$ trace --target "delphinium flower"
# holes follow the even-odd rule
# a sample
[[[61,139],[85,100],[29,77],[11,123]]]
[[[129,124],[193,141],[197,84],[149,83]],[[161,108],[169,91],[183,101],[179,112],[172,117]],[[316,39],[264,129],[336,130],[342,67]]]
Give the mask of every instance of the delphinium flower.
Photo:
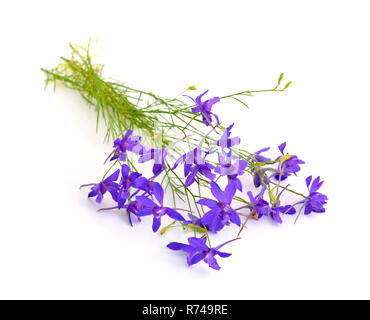
[[[153,201],[153,196],[157,198],[159,194],[163,193],[163,189],[160,183],[150,179],[147,179],[143,177],[141,177],[140,186],[137,188],[145,192],[141,195],[149,195]]]
[[[185,181],[185,186],[188,187],[192,185],[196,180],[196,176],[198,173],[206,177],[210,180],[215,180],[216,176],[212,171],[215,167],[215,166],[205,161],[204,162],[203,164],[201,163],[185,164],[184,169],[184,173],[185,177],[187,177]]]
[[[262,163],[269,162],[272,160],[260,154],[267,151],[271,148],[267,147],[256,151],[250,158],[249,156],[251,170],[253,177],[254,186],[257,188],[261,186],[263,184],[267,184],[269,183],[268,178],[266,174],[266,169],[261,168],[256,162],[258,163]]]
[[[211,112],[212,108],[212,106],[216,103],[220,101],[220,97],[214,97],[203,102],[202,103],[202,98],[208,91],[208,90],[198,96],[195,100],[192,97],[188,96],[196,105],[196,107],[194,107],[190,110],[195,114],[200,113],[202,114],[202,120],[205,125],[208,126],[212,124],[212,116],[214,116],[216,120],[217,124],[219,124],[219,120],[217,115]]]
[[[130,172],[131,170],[129,166],[125,164],[123,164],[121,170],[121,179],[119,185],[118,195],[117,200],[119,209],[123,207],[127,200],[130,196],[130,188],[132,187],[138,189],[142,189],[146,184],[146,180],[140,173],[136,172]]]
[[[309,194],[306,199],[299,202],[296,204],[303,204],[304,212],[304,214],[308,215],[312,212],[321,213],[325,212],[325,210],[324,206],[329,198],[327,196],[321,193],[317,192],[321,187],[324,182],[325,181],[320,181],[320,177],[318,177],[313,181],[311,186],[312,176],[310,176],[306,178],[306,184],[309,191]]]
[[[230,138],[231,132],[232,127],[233,129],[234,124],[234,123],[227,128],[226,129],[222,135],[219,140],[217,140],[214,144],[222,148],[222,149],[227,148],[229,149],[235,146],[240,144],[240,137],[236,137]],[[225,153],[224,149],[223,152]]]
[[[182,138],[175,141],[169,145],[167,147],[158,149],[154,148],[148,148],[144,147],[138,160],[139,163],[144,163],[151,160],[154,160],[153,168],[152,171],[154,175],[153,179],[155,177],[156,177],[165,170],[166,167],[165,162],[166,158],[169,154],[169,150],[174,147],[177,143],[184,140],[186,138]],[[173,158],[171,155],[170,156]]]
[[[205,152],[201,149],[206,138],[214,129],[213,129],[198,143],[197,147],[181,156],[179,159],[177,159],[172,169],[175,170],[179,164],[184,163],[184,175],[186,178],[185,182],[185,186],[188,187],[192,185],[195,181],[198,173],[204,176],[210,180],[214,180],[217,176],[211,171],[216,167],[205,160],[206,156],[213,152],[211,151]]]
[[[236,192],[236,184],[233,180],[227,185],[224,193],[218,185],[218,184],[212,181],[210,184],[211,191],[216,200],[210,199],[200,199],[197,203],[201,205],[207,206],[210,210],[204,214],[201,220],[202,224],[207,227],[208,230],[215,232],[217,232],[224,228],[225,225],[230,225],[230,221],[231,222],[239,226],[241,222],[238,213],[231,207],[231,203],[234,196]]]
[[[218,153],[219,166],[216,167],[214,171],[221,176],[227,176],[229,182],[234,181],[238,190],[242,192],[242,183],[238,177],[244,174],[245,170],[249,163],[245,160],[240,159],[240,157],[234,155],[231,148],[236,145],[240,144],[240,138],[236,137],[230,138],[231,130],[235,124],[231,124],[225,131],[222,135],[220,139],[215,142],[214,144],[220,147],[222,152]],[[229,148],[229,151],[224,150]]]
[[[161,218],[166,215],[173,219],[177,221],[185,221],[184,217],[172,208],[167,207],[163,206],[163,188],[162,191],[158,193],[155,193],[155,197],[159,204],[156,203],[152,200],[145,196],[136,196],[136,201],[144,208],[135,214],[138,216],[142,216],[153,215],[153,220],[152,229],[155,233],[159,228],[161,224]]]
[[[275,174],[274,173],[274,178],[279,181],[281,181],[285,180],[288,176],[292,174],[296,174],[300,169],[300,165],[305,163],[303,160],[299,159],[296,155],[292,155],[286,154],[284,152],[286,146],[286,142],[284,142],[278,147],[282,155],[275,160],[279,162],[279,167]]]
[[[168,154],[166,148],[159,149],[149,148],[151,149],[146,149],[144,150],[142,155],[141,156],[138,160],[139,163],[143,163],[152,160],[154,160],[153,168],[152,173],[153,171],[154,176],[157,176],[165,170],[165,160]]]
[[[143,151],[143,146],[139,143],[142,137],[138,136],[131,136],[133,132],[133,131],[129,129],[126,133],[124,137],[122,139],[118,138],[114,141],[114,146],[113,157],[110,159],[111,161],[117,159],[124,162],[126,161],[126,155],[127,151],[130,151],[139,154]]]
[[[206,263],[212,268],[216,270],[220,270],[220,266],[219,266],[215,257],[217,255],[223,258],[231,256],[231,254],[219,251],[222,247],[229,243],[233,241],[238,240],[238,238],[228,241],[214,248],[208,247],[206,243],[207,238],[205,237],[201,238],[191,237],[187,239],[189,244],[185,244],[176,242],[172,242],[167,245],[169,249],[177,251],[181,250],[187,252],[187,264],[190,266],[195,264],[203,260]]]
[[[258,162],[266,162],[271,161],[271,159],[266,157],[260,154],[267,151],[271,148],[269,147],[265,147],[267,148],[263,148],[257,151],[253,154],[253,158]]]
[[[270,206],[268,202],[267,201],[263,199],[263,195],[264,191],[260,192],[255,196],[254,197],[251,191],[248,191],[247,194],[249,198],[249,201],[251,205],[249,208],[251,210],[251,214],[253,218],[259,219],[263,216],[268,216]]]
[[[260,219],[264,216],[270,216],[274,221],[278,223],[282,223],[281,214],[287,214],[292,215],[296,213],[295,207],[291,205],[287,205],[281,206],[279,197],[280,198],[282,191],[275,199],[271,206],[267,201],[263,199],[263,195],[265,191],[264,186],[261,191],[255,196],[253,196],[252,192],[248,190],[247,194],[249,198],[250,204],[249,208],[251,212],[251,216],[256,219]]]
[[[281,216],[281,214],[285,214],[294,215],[296,212],[295,208],[291,205],[280,206],[280,201],[278,201],[275,203],[270,207],[268,212],[274,221],[280,224],[283,222]]]
[[[214,172],[218,173],[221,176],[227,176],[229,182],[234,181],[238,190],[242,192],[242,183],[238,177],[244,174],[245,170],[249,163],[245,160],[243,160],[236,156],[232,154],[232,152],[230,149],[229,153],[223,155],[219,153],[218,155],[219,165],[221,166],[214,168]]]
[[[139,222],[141,221],[141,217],[136,214],[139,212],[143,209],[143,206],[137,201],[133,201],[129,203],[123,206],[125,207],[122,208],[125,208],[127,212],[129,220],[130,225],[133,226],[132,220],[131,218],[131,214],[135,215]]]
[[[117,201],[117,195],[119,186],[115,181],[119,178],[119,169],[116,171],[111,175],[106,178],[102,181],[96,184],[92,183],[93,184],[86,184],[81,186],[80,188],[93,185],[90,192],[89,191],[88,197],[97,197],[96,200],[97,203],[101,203],[104,195],[107,191],[109,192],[114,200]]]

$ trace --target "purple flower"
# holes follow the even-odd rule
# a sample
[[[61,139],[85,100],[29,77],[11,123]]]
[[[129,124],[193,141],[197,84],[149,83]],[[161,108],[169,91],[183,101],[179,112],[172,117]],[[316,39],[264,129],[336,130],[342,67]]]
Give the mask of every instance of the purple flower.
[[[289,156],[288,154],[284,154],[284,150],[286,146],[285,142],[278,147],[280,151],[283,154],[275,160],[280,162],[279,168],[275,174],[274,173],[274,178],[279,181],[281,181],[285,180],[288,176],[292,174],[296,174],[300,169],[300,164],[304,164],[305,162],[299,159],[297,156],[293,155]],[[285,157],[286,159],[283,158]]]
[[[218,156],[220,167],[216,167],[214,171],[222,176],[227,176],[229,181],[234,181],[238,190],[242,192],[242,184],[238,177],[244,174],[244,170],[249,165],[247,161],[243,160],[236,156],[233,156],[231,150],[229,153],[224,155],[218,154]]]
[[[221,137],[215,144],[223,149],[225,148],[229,148],[229,149],[236,145],[239,145],[240,143],[240,138],[238,137],[230,138],[231,132],[232,127],[233,129],[234,124],[233,124],[229,126],[222,135]]]
[[[155,233],[159,228],[161,224],[161,216],[167,215],[171,218],[178,221],[184,221],[185,219],[178,212],[171,208],[163,206],[163,197],[164,193],[162,187],[154,192],[154,195],[159,204],[157,204],[152,200],[147,197],[143,196],[137,196],[135,200],[145,208],[135,214],[138,216],[142,216],[153,215],[153,222],[152,229]]]
[[[253,154],[253,158],[258,162],[266,162],[271,161],[271,159],[261,155],[261,153],[268,151],[270,148],[271,147],[268,147],[261,149],[256,152]]]
[[[161,184],[155,181],[147,179],[143,177],[142,176],[136,184],[137,186],[135,187],[143,191],[144,191],[144,195],[148,194],[153,200],[153,194],[158,194],[162,192],[163,192],[163,190]]]
[[[260,193],[253,197],[252,191],[248,191],[247,195],[249,196],[251,206],[249,207],[252,213],[252,217],[260,219],[261,217],[270,215],[274,221],[278,223],[282,223],[281,214],[287,214],[292,215],[296,213],[296,211],[292,205],[280,206],[280,201],[278,201],[270,207],[269,203],[263,199],[263,194],[265,190],[264,188]]]
[[[174,167],[171,169],[174,170],[181,163],[185,162],[184,169],[184,176],[187,177],[185,182],[185,186],[188,187],[194,183],[196,175],[199,173],[206,177],[210,180],[214,180],[217,176],[211,171],[216,167],[211,164],[205,161],[205,157],[202,156],[201,143],[199,146],[183,155],[176,161]]]
[[[150,160],[154,160],[154,163],[152,171],[155,177],[157,176],[165,170],[165,160],[168,154],[167,149],[165,148],[159,149],[155,149],[151,148],[151,149],[144,150],[141,156],[138,160],[139,163],[142,163],[146,162]]]
[[[199,173],[204,176],[208,178],[209,180],[213,180],[217,177],[216,176],[213,172],[212,174],[212,169],[214,169],[213,165],[209,163],[204,163],[206,164],[196,164],[192,166],[186,165],[185,164],[185,168],[189,170],[186,173],[187,178],[185,182],[185,186],[188,187],[194,183],[196,175]],[[188,172],[190,173],[187,177]]]
[[[327,196],[321,193],[317,192],[321,187],[324,181],[320,181],[320,177],[317,177],[312,183],[311,187],[309,187],[311,183],[312,179],[312,175],[306,178],[306,184],[309,191],[309,196],[303,201],[299,203],[303,203],[303,206],[305,209],[304,213],[307,215],[311,213],[312,212],[321,213],[325,212],[325,210],[324,206],[328,200]]]
[[[254,170],[254,169],[252,170],[253,174],[253,182],[255,187],[257,188],[261,186],[262,185],[262,181],[261,178],[263,179],[263,183],[265,184],[269,184],[269,179],[267,175],[266,174],[267,169],[260,169]]]
[[[195,114],[200,113],[202,114],[202,119],[203,123],[207,126],[211,125],[212,121],[212,115],[214,116],[217,122],[217,124],[219,124],[219,120],[217,115],[211,112],[212,108],[212,106],[216,103],[220,101],[220,97],[215,97],[210,99],[203,102],[201,100],[203,96],[204,95],[209,91],[207,90],[196,98],[195,101],[192,97],[188,96],[186,96],[193,100],[196,105],[196,107],[194,107],[190,110]]]
[[[294,207],[290,205],[282,206],[279,205],[280,202],[278,201],[277,203],[272,206],[269,210],[269,213],[274,221],[281,224],[282,222],[282,220],[280,214],[287,214],[292,215],[296,213],[296,211]]]
[[[263,178],[265,184],[268,184],[269,182],[268,178],[265,174],[265,169],[257,169],[253,167],[252,168],[254,186],[257,188],[260,187],[262,183],[261,178]],[[261,149],[254,153],[250,159],[251,163],[260,162],[267,162],[272,160],[260,154],[267,151],[271,148],[267,147],[262,149]]]
[[[187,259],[187,264],[190,266],[199,262],[203,260],[206,263],[212,268],[216,270],[220,270],[220,266],[219,266],[215,257],[217,255],[223,258],[231,256],[232,255],[228,253],[220,252],[219,249],[225,245],[238,239],[230,240],[214,248],[209,248],[206,243],[206,238],[201,238],[191,237],[187,239],[189,244],[185,244],[176,242],[172,242],[167,245],[169,249],[177,251],[180,250],[184,251],[188,254]]]
[[[142,210],[143,210],[143,206],[138,202],[137,201],[133,201],[128,204],[127,204],[122,208],[125,208],[127,212],[129,220],[131,226],[133,226],[132,222],[131,215],[132,214],[136,216],[139,222],[141,221],[140,217],[136,214],[139,212]]]
[[[118,138],[114,141],[114,145],[113,146],[115,149],[113,157],[112,156],[111,161],[117,159],[117,158],[121,161],[125,162],[126,160],[126,152],[129,151],[139,154],[143,151],[143,146],[139,143],[141,139],[141,137],[140,136],[136,136],[130,137],[133,132],[132,130],[128,130],[124,137],[122,139]]]
[[[117,201],[118,184],[114,182],[118,179],[119,175],[119,169],[116,171],[111,175],[102,181],[92,187],[90,192],[87,197],[93,197],[97,196],[96,201],[97,203],[101,203],[103,198],[103,195],[108,191],[111,195],[114,200]]]
[[[259,219],[263,216],[268,216],[270,209],[269,203],[263,199],[263,192],[260,193],[255,196],[253,196],[252,192],[248,190],[247,194],[250,200],[250,202],[251,206],[249,207],[251,211],[253,217],[255,217],[255,214],[258,219]]]
[[[211,191],[213,195],[217,200],[209,199],[201,199],[196,203],[209,207],[211,210],[204,215],[201,220],[203,225],[204,225],[211,231],[217,232],[222,229],[225,225],[229,225],[230,221],[236,225],[240,226],[240,220],[239,216],[235,210],[231,207],[231,203],[236,191],[236,183],[232,181],[227,186],[224,193],[221,189],[216,182],[211,182]]]
[[[130,174],[130,170],[131,170],[129,166],[125,164],[123,164],[121,170],[121,180],[119,186],[118,196],[117,200],[119,209],[123,207],[125,203],[130,196],[130,188],[133,187],[139,190],[142,186],[146,181],[147,180],[143,177],[142,176],[141,178],[142,174],[135,172],[131,172]]]
[[[150,160],[154,160],[153,170],[154,176],[155,177],[157,176],[164,171],[166,167],[165,164],[165,160],[166,158],[169,154],[169,150],[173,147],[179,142],[185,139],[186,138],[182,138],[173,142],[165,148],[159,149],[155,149],[153,148],[149,149],[143,148],[143,151],[141,152],[141,156],[138,160],[139,163],[143,163],[148,161]],[[170,156],[173,158],[171,155]]]

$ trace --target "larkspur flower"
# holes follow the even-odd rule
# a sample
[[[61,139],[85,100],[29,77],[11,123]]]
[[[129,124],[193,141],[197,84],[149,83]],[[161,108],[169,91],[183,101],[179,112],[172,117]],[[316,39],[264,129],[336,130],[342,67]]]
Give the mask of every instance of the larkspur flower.
[[[262,182],[261,177],[263,180],[264,184],[268,184],[269,182],[267,175],[265,174],[266,170],[259,167],[259,165],[256,169],[255,167],[251,166],[251,171],[253,175],[253,182],[255,187],[257,188],[261,186]],[[250,157],[249,158],[251,164],[253,164],[256,162],[267,162],[272,160],[260,154],[267,151],[271,148],[267,147],[257,151]]]
[[[212,181],[216,178],[216,175],[211,171],[216,167],[205,160],[207,153],[203,156],[202,145],[203,139],[199,145],[195,148],[182,156],[176,161],[172,169],[175,170],[178,165],[184,162],[184,176],[187,177],[185,182],[185,186],[188,187],[194,183],[197,174],[199,173],[207,178]]]
[[[242,183],[238,177],[244,174],[245,170],[248,165],[248,162],[239,158],[239,157],[232,155],[231,150],[229,153],[222,155],[218,153],[218,158],[220,166],[215,168],[214,171],[215,172],[222,176],[227,176],[229,182],[234,181],[238,190],[242,192]]]
[[[234,181],[231,181],[226,187],[224,193],[220,188],[217,183],[212,181],[210,185],[211,185],[211,191],[213,195],[217,200],[209,199],[202,199],[198,200],[198,204],[206,206],[212,210],[205,213],[201,220],[202,224],[206,226],[208,230],[215,232],[219,231],[226,225],[230,225],[230,221],[231,222],[239,226],[241,222],[238,213],[231,207],[231,203],[234,196],[236,192],[236,185]]]
[[[231,256],[231,254],[219,251],[219,249],[229,243],[238,239],[234,239],[226,242],[214,248],[208,247],[206,243],[207,238],[201,238],[191,237],[187,239],[189,244],[185,244],[176,242],[172,242],[167,245],[169,249],[177,251],[181,250],[186,252],[188,254],[187,259],[187,264],[190,266],[195,264],[203,260],[206,263],[212,268],[216,270],[220,270],[220,266],[219,266],[215,257],[217,255],[223,258]]]
[[[280,201],[279,199],[281,194],[277,197],[276,202],[271,205],[263,199],[263,195],[265,191],[264,186],[261,191],[255,196],[253,196],[252,192],[248,190],[247,194],[249,198],[251,206],[249,206],[253,218],[259,219],[264,216],[270,216],[274,221],[278,223],[282,223],[281,214],[287,214],[292,215],[296,213],[294,206],[290,205],[280,206]]]
[[[278,146],[280,152],[283,154],[275,160],[280,162],[279,167],[279,168],[275,174],[274,173],[274,178],[279,181],[281,181],[285,180],[288,176],[292,174],[296,174],[300,169],[300,165],[305,163],[303,160],[299,159],[296,155],[292,155],[286,154],[284,152],[286,146],[286,142],[285,142]]]
[[[227,148],[229,149],[235,146],[240,144],[240,139],[241,138],[237,137],[230,138],[231,132],[232,127],[233,129],[234,123],[228,127],[222,135],[219,140],[214,143],[216,145],[222,148],[222,149]]]
[[[152,229],[155,233],[159,228],[161,224],[161,218],[166,215],[175,220],[180,221],[185,221],[182,215],[172,208],[166,207],[163,206],[163,195],[164,193],[162,187],[161,190],[157,190],[154,194],[157,201],[158,201],[159,205],[152,200],[145,196],[137,196],[135,200],[145,208],[135,214],[138,216],[142,216],[153,215],[153,220]]]
[[[117,201],[117,195],[119,186],[115,181],[119,178],[119,169],[116,171],[111,175],[106,178],[102,181],[98,183],[93,185],[90,192],[89,191],[88,197],[97,197],[96,200],[97,203],[101,203],[104,195],[107,191],[109,192],[114,200]],[[93,184],[89,184],[87,185],[82,185],[81,187],[87,186]]]
[[[136,214],[145,208],[137,201],[132,201],[124,206],[127,212],[129,220],[131,226],[133,226],[131,215],[131,214],[135,215],[139,222],[141,221],[141,217]]]
[[[141,174],[137,172],[130,172],[131,170],[129,166],[125,164],[123,164],[121,170],[121,179],[119,185],[118,195],[117,200],[119,209],[123,207],[127,200],[130,196],[130,188],[132,187],[137,189],[141,189],[145,184],[146,183],[146,179]]]
[[[166,148],[158,149],[151,148],[143,151],[143,153],[138,160],[139,163],[143,163],[152,160],[154,160],[153,168],[152,173],[153,171],[154,176],[157,176],[165,170],[165,160],[168,154]]]
[[[216,178],[216,175],[211,171],[216,167],[205,160],[206,156],[211,154],[215,151],[213,149],[206,152],[202,150],[203,143],[210,133],[216,129],[212,128],[203,138],[199,143],[197,147],[181,156],[179,159],[177,159],[172,169],[174,171],[179,164],[184,163],[184,176],[187,177],[185,182],[185,186],[188,187],[194,183],[197,174],[199,173],[207,178],[212,181]]]
[[[187,137],[180,139],[179,139],[175,141],[166,147],[161,149],[149,148],[148,149],[144,147],[138,160],[139,163],[143,163],[154,159],[154,163],[152,171],[154,175],[154,177],[156,177],[165,170],[166,167],[165,162],[167,156],[171,156],[173,158],[169,153],[169,150],[175,146],[178,142],[182,141]]]
[[[263,192],[258,193],[256,196],[253,196],[252,192],[248,190],[247,194],[249,198],[251,206],[249,206],[249,208],[253,217],[259,219],[263,216],[268,216],[270,208],[269,203],[263,199]]]
[[[126,155],[127,151],[130,151],[139,154],[143,151],[143,146],[139,143],[142,137],[138,136],[131,136],[133,132],[132,130],[128,130],[125,135],[122,139],[118,138],[114,141],[114,146],[113,144],[114,150],[113,157],[110,159],[111,161],[117,159],[117,158],[121,161],[125,162],[126,160]]]
[[[196,176],[199,173],[204,176],[208,178],[210,180],[214,180],[217,176],[211,171],[216,167],[211,164],[206,162],[205,164],[194,164],[193,166],[185,165],[185,176],[187,176],[186,180],[185,181],[185,186],[188,187],[192,185],[195,182]]]
[[[324,206],[328,200],[327,196],[321,193],[317,192],[321,187],[324,181],[320,181],[320,177],[318,177],[313,181],[311,186],[312,176],[310,176],[306,178],[306,184],[309,191],[309,196],[304,200],[298,203],[303,203],[304,210],[305,208],[304,214],[308,215],[312,212],[321,213],[325,212],[325,210]]]
[[[220,97],[214,97],[203,102],[202,103],[202,98],[208,91],[208,90],[198,96],[195,100],[192,97],[188,96],[196,105],[196,107],[194,107],[190,110],[195,114],[200,113],[202,114],[202,119],[203,123],[207,126],[211,125],[212,121],[212,116],[214,116],[216,120],[217,124],[219,124],[219,120],[217,115],[211,112],[212,108],[212,106],[216,103],[220,101]]]
[[[281,216],[279,215],[284,214],[294,215],[296,212],[295,208],[291,205],[280,206],[280,201],[278,201],[271,207],[269,209],[269,213],[274,221],[281,224],[283,222]]]
[[[270,147],[266,147],[266,148],[261,149],[257,151],[253,154],[253,158],[258,162],[266,162],[271,161],[271,159],[266,157],[260,154],[267,151],[271,148]]]
[[[144,195],[149,195],[153,200],[153,196],[155,196],[155,194],[159,194],[159,193],[163,192],[163,190],[161,184],[153,180],[150,180],[143,177],[141,177],[140,180],[140,185],[136,187],[144,192],[143,196]]]

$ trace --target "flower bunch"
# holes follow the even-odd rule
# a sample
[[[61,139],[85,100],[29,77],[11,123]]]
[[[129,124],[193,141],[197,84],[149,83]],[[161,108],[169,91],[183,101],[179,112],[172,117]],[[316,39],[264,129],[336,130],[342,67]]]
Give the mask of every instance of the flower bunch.
[[[275,156],[267,154],[269,147],[253,152],[240,148],[241,139],[232,133],[234,123],[224,127],[214,109],[223,101],[231,99],[247,106],[243,99],[257,92],[283,92],[290,86],[291,81],[281,88],[282,74],[274,88],[267,90],[244,91],[220,97],[205,98],[208,90],[194,98],[184,92],[174,98],[164,98],[149,92],[134,89],[122,83],[103,79],[102,74],[102,65],[92,65],[89,50],[72,46],[72,59],[63,58],[63,64],[57,68],[49,70],[43,69],[47,76],[46,84],[59,81],[78,91],[89,104],[94,105],[98,114],[102,116],[107,126],[107,139],[114,138],[113,149],[106,159],[110,166],[100,181],[80,186],[91,187],[87,197],[94,198],[100,204],[108,194],[115,203],[114,207],[103,207],[101,211],[116,209],[127,215],[131,227],[145,219],[152,219],[152,231],[163,234],[173,227],[192,234],[186,243],[172,242],[167,245],[170,250],[186,252],[188,266],[203,261],[215,270],[221,269],[215,257],[227,258],[231,255],[219,250],[239,238],[249,219],[261,221],[269,218],[280,225],[285,215],[306,215],[325,212],[325,207],[328,197],[319,191],[323,183],[319,177],[306,177],[307,194],[294,191],[288,182],[292,176],[297,176],[305,162],[296,155],[287,152],[286,142],[277,147]],[[227,228],[236,228],[235,237],[221,244],[212,246],[211,238]],[[152,174],[145,176],[138,165],[151,163]],[[283,196],[286,192],[300,198],[293,202],[284,201]],[[165,197],[167,190],[173,197]],[[186,92],[196,89],[191,86]]]
[[[257,220],[267,217],[280,224],[285,214],[294,215],[303,210],[306,215],[312,212],[322,213],[327,200],[325,195],[318,192],[323,182],[318,177],[312,181],[312,176],[306,179],[309,195],[301,195],[303,199],[291,204],[282,204],[281,197],[284,192],[291,191],[288,185],[282,185],[290,176],[298,173],[305,162],[297,156],[285,152],[286,142],[277,147],[280,153],[274,160],[263,155],[270,148],[264,148],[243,158],[234,147],[241,143],[241,138],[232,136],[233,123],[225,129],[221,127],[218,116],[212,113],[212,106],[221,100],[217,97],[202,102],[201,98],[206,92],[194,99],[197,106],[191,109],[193,113],[200,116],[205,126],[212,126],[211,131],[206,134],[197,145],[179,156],[171,166],[168,157],[173,158],[171,151],[175,145],[185,140],[186,137],[162,148],[150,148],[141,143],[142,137],[132,135],[132,130],[128,130],[123,137],[114,140],[113,149],[107,160],[115,162],[100,182],[82,186],[92,186],[88,197],[95,197],[100,204],[107,191],[118,205],[110,209],[121,209],[126,212],[130,223],[133,227],[132,215],[139,223],[143,217],[149,216],[153,219],[152,226],[153,232],[157,232],[162,224],[162,219],[166,217],[172,228],[176,225],[187,231],[194,231],[194,236],[188,238],[188,244],[173,242],[168,244],[168,249],[186,251],[188,266],[203,261],[215,270],[220,269],[215,256],[227,257],[231,255],[218,250],[239,237],[248,219],[253,218]],[[164,183],[161,174],[167,175],[172,172],[183,185],[186,194],[192,194],[196,199],[197,210],[190,206],[189,209],[175,207],[174,205],[164,204]],[[212,247],[210,243],[210,234],[215,234],[232,225],[238,226],[238,232],[235,238],[220,245]],[[147,178],[135,170],[134,160],[127,161],[131,156],[137,155],[137,163],[152,161],[153,167],[153,177]],[[241,177],[246,173],[251,175],[254,184],[253,191],[244,186]],[[212,197],[203,197],[202,188],[209,188]],[[191,188],[195,183],[198,187],[198,195],[194,195]],[[121,167],[107,177],[106,176],[116,165]],[[175,173],[181,165],[183,166],[183,173]],[[178,211],[188,213],[188,220]],[[221,188],[221,179],[224,179],[225,188]],[[237,202],[245,204],[236,207]],[[216,134],[216,138],[211,138],[211,134]],[[217,160],[208,160],[211,156]],[[212,116],[216,119],[212,123]],[[243,216],[246,220],[242,223]]]

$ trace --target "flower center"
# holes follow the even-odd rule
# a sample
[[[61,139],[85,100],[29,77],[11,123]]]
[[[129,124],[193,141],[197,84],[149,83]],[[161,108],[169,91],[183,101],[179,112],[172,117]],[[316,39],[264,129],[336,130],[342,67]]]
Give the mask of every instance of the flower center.
[[[165,213],[165,208],[157,206],[153,208],[152,211],[153,215],[157,217],[159,217],[165,215],[166,211]]]

